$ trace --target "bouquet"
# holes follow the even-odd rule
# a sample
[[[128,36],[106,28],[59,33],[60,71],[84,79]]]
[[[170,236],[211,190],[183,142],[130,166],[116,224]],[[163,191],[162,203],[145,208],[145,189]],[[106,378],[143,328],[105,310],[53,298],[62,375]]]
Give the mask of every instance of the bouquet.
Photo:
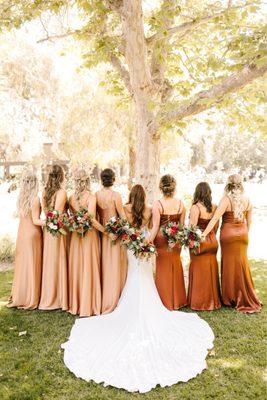
[[[182,225],[175,222],[169,222],[167,223],[161,227],[161,229],[163,236],[167,239],[169,252],[170,251],[172,251],[172,247],[177,243],[181,243],[184,233],[184,229]]]
[[[194,254],[198,254],[200,247],[201,242],[203,242],[204,238],[202,232],[197,226],[192,226],[192,225],[184,229],[184,232],[182,240],[183,245],[188,247]]]
[[[80,210],[75,213],[66,214],[63,218],[63,222],[70,232],[77,232],[78,236],[83,237],[85,236],[88,231],[92,230],[92,220],[93,218],[91,214],[89,214],[87,209],[85,208],[81,208]]]
[[[127,220],[123,218],[119,217],[112,217],[107,223],[105,227],[106,232],[117,236],[117,239],[115,240],[111,241],[113,242],[114,245],[118,239],[121,238],[121,237],[124,232],[126,227],[129,227],[129,224]]]
[[[125,224],[121,236],[121,243],[129,250],[133,252],[136,258],[140,259],[144,259],[148,260],[152,255],[156,255],[156,250],[155,246],[151,243],[147,243],[145,239],[146,239],[144,232],[137,230],[133,227],[132,228],[129,224]]]
[[[58,211],[54,210],[51,210],[46,213],[46,224],[45,226],[48,232],[54,236],[65,235],[67,234],[66,230],[64,228],[64,224],[61,216]]]

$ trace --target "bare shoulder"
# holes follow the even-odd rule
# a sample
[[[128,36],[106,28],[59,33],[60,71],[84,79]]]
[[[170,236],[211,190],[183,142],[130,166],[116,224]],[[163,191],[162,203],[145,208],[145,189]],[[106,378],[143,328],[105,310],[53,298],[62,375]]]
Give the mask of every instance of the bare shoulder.
[[[39,196],[36,196],[33,201],[33,206],[35,207],[39,207],[41,205],[40,201]]]
[[[113,194],[116,199],[121,199],[121,194],[117,191],[113,191]]]

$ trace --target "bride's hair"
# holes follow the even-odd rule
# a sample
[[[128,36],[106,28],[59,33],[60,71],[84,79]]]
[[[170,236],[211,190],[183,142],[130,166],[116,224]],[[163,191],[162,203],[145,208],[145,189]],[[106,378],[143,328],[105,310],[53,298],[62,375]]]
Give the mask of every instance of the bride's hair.
[[[137,184],[132,187],[129,197],[128,204],[131,204],[132,223],[135,227],[140,228],[144,217],[144,213],[146,205],[145,202],[146,198],[146,194],[144,189],[142,185],[138,184]]]
[[[241,222],[244,218],[244,201],[243,192],[244,194],[243,180],[242,178],[239,174],[229,175],[225,189],[225,193],[232,201],[234,216],[237,220],[241,220]]]
[[[17,203],[17,207],[18,213],[21,216],[25,216],[29,215],[30,212],[33,205],[33,202],[35,198],[38,194],[38,188],[39,186],[37,177],[35,173],[31,171],[26,171],[22,176],[20,188],[20,191]]]
[[[81,196],[82,192],[86,191],[90,191],[90,178],[89,174],[84,170],[86,169],[79,169],[74,172],[74,178],[75,197],[77,201],[79,201]]]
[[[44,201],[44,205],[47,209],[51,207],[52,199],[56,192],[60,189],[62,184],[64,180],[64,172],[63,168],[59,165],[56,164],[52,166],[51,170],[48,175],[48,177],[44,191],[43,199]]]
[[[205,207],[207,212],[211,213],[212,211],[212,200],[211,189],[208,183],[206,182],[201,182],[196,186],[195,190],[192,204],[194,205],[198,203],[198,202],[202,203]]]
[[[159,187],[162,192],[164,196],[168,197],[172,197],[174,194],[176,187],[176,182],[175,178],[171,175],[169,174],[167,174],[161,177]]]

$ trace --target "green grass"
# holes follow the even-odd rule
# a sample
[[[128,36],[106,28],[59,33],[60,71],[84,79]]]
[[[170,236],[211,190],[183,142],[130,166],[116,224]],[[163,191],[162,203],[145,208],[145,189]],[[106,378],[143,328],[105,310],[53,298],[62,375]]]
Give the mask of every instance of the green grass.
[[[75,318],[63,312],[26,311],[6,308],[5,304],[10,292],[12,280],[12,271],[0,272],[0,400],[35,400],[39,399],[52,400],[123,400],[127,399],[188,400],[199,400],[216,399],[231,400],[262,399],[266,398],[266,388],[264,378],[264,368],[266,364],[266,349],[265,336],[266,312],[265,307],[260,314],[246,315],[224,308],[220,311],[208,312],[202,312],[201,316],[210,324],[215,334],[215,346],[207,360],[208,368],[200,375],[187,383],[180,383],[168,388],[157,388],[146,394],[130,394],[126,391],[85,382],[74,377],[64,365],[63,360],[63,353],[60,349],[60,344],[66,341]],[[266,304],[266,294],[264,290],[266,265],[262,262],[253,261],[252,266],[252,272],[257,290],[262,301]],[[20,331],[27,331],[27,335],[19,336]]]

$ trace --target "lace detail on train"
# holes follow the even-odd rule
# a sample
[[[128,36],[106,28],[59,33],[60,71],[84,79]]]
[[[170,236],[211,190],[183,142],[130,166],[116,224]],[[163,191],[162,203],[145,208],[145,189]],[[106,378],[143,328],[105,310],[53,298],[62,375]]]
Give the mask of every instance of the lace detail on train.
[[[117,308],[110,314],[77,319],[71,331],[69,340],[61,346],[65,349],[64,360],[67,367],[78,377],[87,381],[91,380],[118,388],[122,388],[130,392],[148,392],[158,384],[163,387],[172,385],[180,381],[185,382],[202,372],[206,367],[206,358],[208,350],[213,347],[214,335],[209,325],[196,314],[177,311],[170,312],[162,305],[154,282],[152,261],[141,261],[136,259],[133,254],[128,252],[128,274],[125,286]]]

